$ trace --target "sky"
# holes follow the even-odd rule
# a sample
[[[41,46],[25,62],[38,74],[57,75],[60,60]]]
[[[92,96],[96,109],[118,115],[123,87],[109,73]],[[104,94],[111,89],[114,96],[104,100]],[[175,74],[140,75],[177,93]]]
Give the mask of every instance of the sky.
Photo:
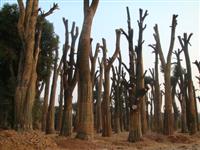
[[[165,58],[167,57],[168,50],[169,48],[171,28],[170,27],[172,19],[172,14],[178,14],[177,20],[178,24],[176,28],[176,36],[181,35],[182,36],[184,32],[193,33],[193,35],[190,42],[192,46],[189,49],[190,58],[192,62],[196,60],[200,60],[200,0],[100,0],[98,8],[94,18],[91,37],[93,38],[93,47],[95,48],[96,42],[102,43],[100,39],[105,38],[107,42],[108,54],[111,57],[115,49],[115,29],[123,28],[127,32],[127,25],[126,6],[128,6],[130,13],[132,26],[134,30],[134,45],[138,44],[137,43],[138,35],[138,26],[137,21],[139,17],[139,8],[141,8],[145,11],[147,9],[149,14],[146,18],[144,22],[147,26],[143,34],[143,38],[145,42],[143,46],[144,66],[147,71],[150,68],[154,67],[154,56],[152,53],[152,49],[147,45],[155,43],[153,36],[154,31],[153,28],[155,24],[158,24],[160,34],[161,44]],[[82,0],[40,0],[39,6],[46,12],[52,6],[54,2],[59,4],[59,10],[57,10],[50,16],[46,18],[54,24],[55,33],[59,35],[60,39],[60,54],[62,50],[62,46],[64,42],[64,36],[65,32],[64,27],[62,20],[62,16],[69,20],[69,28],[74,20],[79,28],[80,32],[83,20],[83,4]],[[128,52],[127,41],[122,35],[121,40],[121,48],[122,58],[125,63],[128,64]],[[197,81],[194,76],[198,76],[198,73],[195,65],[192,64],[193,76],[194,82],[197,83]],[[17,0],[0,0],[0,6],[7,2],[12,3],[17,2]],[[178,39],[176,38],[174,50],[176,50],[180,47]],[[175,60],[175,56],[172,57],[172,62],[176,61]],[[198,84],[195,84],[196,88],[200,88]],[[184,67],[184,62],[182,62],[182,63]],[[181,56],[184,58],[184,55]]]

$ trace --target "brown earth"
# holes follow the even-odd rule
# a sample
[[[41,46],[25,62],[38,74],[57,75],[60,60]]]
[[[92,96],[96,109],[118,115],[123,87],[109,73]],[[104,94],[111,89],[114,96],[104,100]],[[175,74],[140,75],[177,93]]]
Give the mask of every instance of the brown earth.
[[[200,135],[199,133],[195,135],[191,136],[187,134],[176,133],[172,136],[166,136],[153,133],[149,133],[142,138],[140,142],[132,143],[127,142],[128,133],[124,132],[119,134],[115,134],[111,137],[103,137],[102,138],[100,134],[96,134],[93,141],[84,141],[72,138],[61,137],[56,134],[50,135],[45,135],[42,131],[21,132],[17,132],[13,130],[0,130],[0,150],[36,150],[34,149],[41,150],[200,150]]]

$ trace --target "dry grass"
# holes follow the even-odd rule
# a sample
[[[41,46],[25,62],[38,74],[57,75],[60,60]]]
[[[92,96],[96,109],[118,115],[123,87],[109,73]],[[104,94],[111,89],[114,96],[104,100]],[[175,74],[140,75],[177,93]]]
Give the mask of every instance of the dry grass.
[[[0,150],[32,150],[36,149],[41,150],[200,150],[200,135],[198,134],[191,136],[187,134],[176,133],[172,136],[166,136],[159,134],[152,133],[148,133],[138,142],[134,143],[130,143],[127,141],[128,133],[124,132],[119,134],[115,134],[111,137],[103,137],[99,134],[96,134],[93,141],[84,141],[73,138],[75,137],[70,138],[62,137],[55,134],[53,135],[46,135],[42,132],[38,131],[24,132],[18,132],[11,130],[2,130],[0,133]]]

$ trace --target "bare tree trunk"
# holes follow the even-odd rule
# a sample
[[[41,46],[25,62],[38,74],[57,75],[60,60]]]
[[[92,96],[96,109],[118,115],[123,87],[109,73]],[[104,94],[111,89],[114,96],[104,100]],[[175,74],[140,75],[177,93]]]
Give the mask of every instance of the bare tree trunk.
[[[45,86],[44,99],[42,113],[42,131],[46,131],[46,122],[47,118],[48,106],[49,93],[50,81],[51,73],[50,73],[46,80]]]
[[[112,80],[112,85],[114,93],[113,96],[114,94],[114,105],[115,103],[114,110],[114,123],[115,121],[114,125],[114,129],[115,133],[119,133],[120,131],[120,103],[119,105],[120,101],[119,103],[120,99],[119,87],[118,83],[119,81],[117,80],[120,80],[116,78],[116,73],[113,65],[112,68],[113,75]]]
[[[135,80],[135,75],[136,77],[135,70],[135,64],[136,58],[135,53],[133,47],[133,30],[131,27],[131,20],[128,6],[127,9],[127,17],[128,31],[128,35],[122,28],[121,30],[123,34],[124,34],[127,39],[129,47],[129,68],[128,68],[124,65],[129,74],[130,82],[128,87],[129,95],[129,99],[130,113],[129,118],[130,116],[129,127],[129,132],[128,141],[133,142],[140,140],[140,139],[142,136],[140,120],[140,114],[139,109],[133,110],[132,108],[134,96],[135,93],[136,95]]]
[[[155,120],[155,129],[157,133],[161,133],[162,131],[162,121],[161,106],[162,100],[160,94],[159,76],[158,61],[158,54],[155,50],[155,82],[154,80],[155,84],[155,98],[154,96],[155,100],[154,99],[155,106],[154,110]]]
[[[156,41],[156,45],[154,48],[158,53],[159,54],[162,66],[162,67],[164,70],[165,92],[165,107],[164,112],[165,110],[164,125],[164,134],[169,135],[173,134],[173,123],[172,106],[172,101],[171,90],[168,89],[171,89],[171,82],[170,78],[171,66],[171,58],[174,45],[175,37],[175,30],[177,23],[177,19],[176,21],[177,15],[173,15],[172,21],[171,32],[171,36],[170,45],[167,57],[167,62],[165,62],[165,58],[164,58],[161,46],[159,34],[158,29],[157,23],[154,28],[155,32],[154,37]]]
[[[146,26],[146,24],[143,28],[143,22],[146,17],[148,14],[147,9],[144,14],[143,16],[143,10],[141,9],[140,8],[139,13],[140,17],[138,21],[139,31],[138,45],[137,45],[135,50],[137,54],[136,69],[136,91],[141,90],[139,89],[144,89],[144,78],[143,73],[144,75],[143,67],[142,44],[144,43],[143,38],[143,31],[145,30]],[[141,117],[142,133],[145,134],[148,128],[147,127],[146,111],[145,98],[144,96],[142,97],[141,97],[139,101],[141,101],[140,108],[141,113]]]
[[[58,117],[57,122],[57,129],[55,130],[60,131],[62,122],[63,110],[63,76],[62,78],[63,74],[64,73],[61,73],[60,78],[60,88],[59,103]]]
[[[97,116],[96,115],[97,119],[97,133],[100,133],[102,129],[102,116],[101,109],[102,93],[103,77],[103,59],[102,62],[99,62],[100,70],[100,72],[98,84],[98,94],[96,108],[97,106],[96,110]]]
[[[185,82],[184,84],[184,79],[182,73],[183,71],[181,63],[180,55],[182,51],[180,50],[176,51],[175,50],[175,54],[177,59],[178,73],[180,78],[179,89],[180,87],[180,92],[179,94],[177,93],[179,101],[180,101],[182,113],[181,111],[181,132],[183,133],[187,133],[188,131],[187,122],[186,107],[186,99],[187,95],[185,91],[186,87]]]
[[[111,121],[110,106],[110,70],[112,65],[120,51],[120,38],[121,32],[120,30],[116,30],[116,48],[114,53],[112,57],[107,62],[107,54],[106,40],[104,39],[102,39],[103,44],[102,48],[103,52],[104,70],[105,68],[104,75],[104,81],[105,79],[104,88],[104,95],[102,103],[102,123],[103,129],[102,136],[108,136],[108,137],[112,135]]]
[[[63,75],[63,79],[64,85],[63,83],[64,89],[64,108],[63,112],[62,123],[60,133],[61,135],[70,136],[72,135],[72,98],[73,91],[77,82],[78,76],[78,72],[76,66],[75,59],[74,61],[75,47],[75,43],[78,36],[78,27],[75,27],[75,22],[73,22],[71,32],[71,48],[70,48],[69,44],[69,39],[68,22],[69,21],[64,18],[63,17],[63,21],[65,28],[65,41],[63,53],[63,68],[64,72]],[[71,49],[70,50],[69,59],[69,61],[67,61],[67,56],[69,48]],[[75,69],[72,68],[76,67],[75,68]]]
[[[199,127],[199,121],[198,114],[197,101],[196,96],[195,87],[193,86],[194,97],[195,103],[195,108],[196,116],[197,130],[199,131],[200,130]]]
[[[93,139],[93,111],[92,104],[93,102],[92,97],[92,93],[93,89],[92,88],[92,84],[90,68],[89,64],[90,46],[90,38],[92,22],[99,2],[99,0],[93,0],[90,6],[89,5],[89,0],[84,0],[84,20],[80,37],[78,47],[78,56],[77,60],[79,75],[80,92],[79,107],[79,115],[77,133],[76,137],[80,139]]]
[[[23,46],[23,50],[21,50],[19,66],[18,68],[17,83],[15,93],[15,128],[17,129],[28,130],[32,129],[32,109],[35,98],[35,87],[37,77],[36,70],[37,59],[38,57],[39,49],[35,49],[35,37],[36,25],[38,13],[38,0],[32,1],[27,1],[26,4],[26,8],[24,7],[24,3],[22,0],[18,0],[19,7],[20,13],[19,11],[18,30]],[[35,54],[34,53],[35,50],[37,50]]]
[[[108,137],[112,135],[111,119],[110,104],[110,74],[109,76],[110,71],[105,69],[104,76],[105,81],[104,90],[104,94],[102,104],[102,127],[103,131],[102,132],[102,136],[108,136]]]
[[[191,33],[188,38],[187,33],[184,33],[183,38],[182,40],[180,36],[178,36],[178,37],[180,44],[184,52],[186,63],[187,71],[187,75],[186,77],[188,89],[189,106],[189,110],[190,118],[188,118],[189,120],[189,126],[188,128],[191,134],[195,134],[197,131],[197,124],[195,108],[195,102],[193,89],[192,76],[190,61],[188,49],[188,45],[191,37],[192,35]]]
[[[174,129],[177,130],[178,128],[179,115],[179,111],[175,101],[175,96],[176,92],[175,88],[176,90],[176,86],[174,87],[172,87],[172,102],[174,114]]]
[[[15,92],[15,128],[18,129],[27,130],[32,129],[32,109],[35,97],[35,91],[37,76],[36,70],[39,52],[40,50],[40,43],[42,26],[37,29],[36,30],[36,26],[38,15],[38,0],[32,1],[26,1],[26,6],[25,8],[24,3],[22,0],[18,0],[19,7],[20,13],[19,11],[18,29],[19,35],[21,39],[22,43],[23,50],[20,53],[20,60],[18,70],[17,80],[17,84]],[[54,10],[58,8],[57,4],[53,4],[55,6],[46,13],[42,14],[42,18],[44,18],[49,15],[50,15],[49,12],[53,13]]]
[[[46,134],[50,134],[54,133],[55,129],[55,98],[56,94],[57,82],[58,77],[62,63],[61,64],[62,60],[61,58],[58,68],[57,66],[58,54],[58,49],[56,50],[56,54],[55,58],[56,60],[54,64],[54,68],[53,79],[51,87],[50,100],[48,109],[46,126]]]

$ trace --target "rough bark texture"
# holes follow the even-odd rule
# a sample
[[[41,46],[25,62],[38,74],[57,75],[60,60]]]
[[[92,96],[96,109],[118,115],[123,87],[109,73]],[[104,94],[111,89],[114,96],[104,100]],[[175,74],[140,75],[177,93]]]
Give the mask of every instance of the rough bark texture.
[[[188,37],[187,34],[188,33],[184,33],[182,40],[180,36],[178,37],[179,41],[184,53],[186,62],[187,72],[186,77],[187,83],[187,87],[189,102],[189,116],[191,116],[187,119],[189,119],[189,124],[188,128],[191,134],[195,134],[197,131],[197,122],[195,108],[195,102],[193,89],[192,76],[190,61],[188,49],[188,45],[191,37],[192,35],[191,33]]]
[[[17,84],[15,92],[15,128],[18,129],[27,130],[32,129],[32,109],[35,97],[35,91],[37,76],[36,69],[40,47],[40,43],[42,27],[41,25],[38,29],[36,29],[36,25],[38,16],[38,0],[27,0],[26,2],[26,6],[25,6],[23,1],[22,0],[18,0],[19,7],[20,13],[19,11],[18,29],[19,35],[21,39],[23,48],[20,53],[20,60],[18,70],[17,80]],[[53,8],[48,11],[47,13],[43,13],[40,18],[44,18],[52,13],[58,7],[57,4],[54,4]]]
[[[35,45],[35,35],[36,25],[38,13],[38,0],[32,1],[34,0],[27,1],[26,4],[26,9],[22,0],[18,0],[19,8],[20,11],[18,23],[18,31],[23,45],[23,49],[21,51],[20,56],[20,60],[18,69],[17,82],[15,94],[15,128],[18,129],[27,130],[32,129],[32,109],[35,97],[35,87],[37,77],[36,70],[37,59],[38,59],[39,48],[34,49]]]
[[[78,89],[80,90],[78,94],[80,94],[79,101],[78,109],[79,115],[77,130],[77,134],[76,137],[80,139],[92,139],[93,137],[93,110],[92,101],[93,103],[92,96],[92,84],[90,68],[89,64],[90,46],[90,38],[91,30],[93,19],[94,16],[99,2],[99,0],[93,0],[90,6],[89,5],[89,0],[84,0],[84,20],[80,37],[78,47],[78,56],[77,60],[79,76],[79,80],[78,80],[80,88]]]
[[[104,94],[102,104],[102,128],[103,126],[102,136],[108,136],[108,137],[112,135],[111,120],[110,103],[110,70],[114,61],[117,57],[120,51],[120,38],[121,32],[120,30],[116,30],[116,48],[114,53],[112,57],[108,60],[107,59],[107,54],[106,40],[104,39],[102,39],[103,43],[103,46],[101,47],[103,51],[103,55],[104,67],[105,71],[104,72],[104,81],[105,79],[104,86]]]
[[[174,45],[175,37],[175,31],[177,23],[177,19],[176,21],[177,15],[173,15],[172,21],[171,32],[171,37],[169,49],[167,57],[167,61],[166,62],[162,51],[159,34],[158,27],[156,24],[154,28],[155,32],[154,37],[156,41],[156,45],[155,48],[158,53],[159,54],[162,66],[162,67],[164,70],[165,92],[165,96],[164,119],[164,134],[168,135],[172,135],[173,133],[173,123],[172,106],[172,99],[171,90],[168,89],[171,89],[171,82],[170,78],[171,66],[171,58]]]

